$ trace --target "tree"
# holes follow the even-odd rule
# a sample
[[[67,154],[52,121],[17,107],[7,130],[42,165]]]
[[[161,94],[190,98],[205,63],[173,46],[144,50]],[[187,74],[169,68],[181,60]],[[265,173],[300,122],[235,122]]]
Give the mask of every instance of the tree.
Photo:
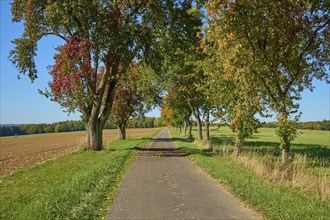
[[[165,107],[171,114],[170,122],[173,126],[177,126],[181,127],[183,124],[184,130],[184,134],[186,137],[187,133],[187,127],[189,127],[189,132],[187,137],[192,138],[191,129],[192,124],[190,118],[192,114],[191,109],[187,102],[187,101],[184,96],[183,97],[179,91],[174,89],[175,90],[167,91],[167,95],[164,97],[163,102],[163,107]]]
[[[157,127],[161,127],[165,126],[161,117],[159,117],[155,119],[154,122],[154,126]]]
[[[188,106],[186,101],[182,95],[181,97],[177,91],[167,91],[167,93],[163,100],[162,106],[170,112],[170,120],[169,120],[172,126],[179,127],[181,128],[182,126],[186,127],[187,125],[187,119],[191,116],[191,112],[189,106]],[[183,129],[186,133],[186,128]]]
[[[126,139],[126,125],[129,118],[134,112],[139,110],[142,106],[143,109],[141,97],[137,93],[137,87],[132,80],[134,77],[130,76],[133,75],[138,76],[134,72],[133,68],[137,67],[132,67],[124,74],[129,76],[121,79],[117,88],[116,88],[113,105],[113,109],[110,116],[110,121],[116,124],[119,130],[119,139]]]
[[[140,66],[136,63],[132,63],[130,67],[126,72],[124,77],[120,79],[118,86],[116,89],[115,94],[112,112],[110,116],[110,120],[115,124],[116,124],[119,130],[119,139],[126,139],[126,127],[128,120],[131,116],[141,116],[147,111],[154,105],[158,102],[159,99],[158,90],[153,79],[154,73],[151,69],[146,67]]]
[[[165,125],[166,126],[173,126],[173,121],[172,123],[173,117],[173,113],[171,113],[171,112],[167,106],[163,105],[161,107],[161,124]]]
[[[197,6],[193,6],[192,1],[186,0],[178,3],[174,1],[167,4],[166,7],[167,16],[165,18],[166,25],[159,31],[161,33],[158,40],[155,45],[157,51],[161,51],[163,53],[157,55],[157,59],[160,60],[162,65],[160,67],[156,65],[158,71],[164,75],[162,84],[164,88],[168,93],[172,93],[182,97],[180,100],[184,100],[195,118],[197,123],[198,133],[197,139],[202,140],[202,125],[203,105],[205,100],[201,92],[198,92],[198,81],[202,81],[203,73],[195,69],[195,64],[202,54],[196,53],[200,39],[196,36],[202,26],[201,8]]]
[[[42,38],[51,35],[63,39],[64,44],[56,49],[55,64],[48,69],[53,79],[49,84],[50,88],[42,93],[58,103],[69,112],[80,111],[87,131],[87,143],[89,149],[102,150],[102,130],[111,112],[115,88],[119,77],[124,74],[129,65],[149,41],[151,21],[148,21],[149,15],[158,10],[156,3],[151,3],[147,0],[128,1],[74,0],[62,1],[64,0],[45,1],[15,0],[12,5],[13,22],[24,21],[24,32],[22,37],[14,40],[15,48],[11,51],[10,58],[22,75],[27,74],[33,82],[37,77],[37,71],[34,59],[36,55],[38,41]]]
[[[255,119],[255,114],[265,109],[261,104],[261,99],[255,87],[251,86],[253,82],[252,78],[247,78],[237,77],[237,75],[228,75],[224,70],[224,61],[222,56],[216,56],[216,51],[213,46],[217,39],[204,39],[202,46],[207,53],[208,56],[201,62],[199,64],[204,71],[205,76],[207,79],[204,84],[200,86],[200,89],[209,100],[213,107],[212,111],[214,116],[222,121],[229,123],[229,127],[236,133],[236,140],[235,145],[237,149],[236,155],[238,155],[243,151],[244,139],[252,135],[260,125],[259,120]]]
[[[44,132],[46,133],[50,133],[54,132],[54,127],[50,125],[48,125],[44,128]]]
[[[33,125],[30,125],[27,131],[27,132],[29,135],[33,134],[37,134],[41,133],[40,127],[36,124],[31,124]]]
[[[287,164],[290,150],[290,143],[296,136],[295,122],[290,118],[291,114],[296,113],[299,107],[296,101],[300,99],[300,93],[305,89],[313,90],[312,82],[313,78],[329,81],[329,74],[327,70],[329,63],[329,45],[330,5],[325,1],[309,1],[305,0],[293,1],[289,0],[281,1],[238,1],[210,0],[206,7],[210,16],[210,23],[206,33],[208,39],[214,38],[218,41],[214,46],[217,51],[216,56],[222,56],[224,63],[224,70],[227,75],[235,75],[242,78],[252,77],[254,82],[252,86],[258,89],[258,93],[271,109],[278,114],[278,120],[277,133],[281,141],[282,157],[282,162]]]
[[[62,131],[62,128],[61,123],[60,125],[59,123],[55,125],[54,131],[57,133]]]

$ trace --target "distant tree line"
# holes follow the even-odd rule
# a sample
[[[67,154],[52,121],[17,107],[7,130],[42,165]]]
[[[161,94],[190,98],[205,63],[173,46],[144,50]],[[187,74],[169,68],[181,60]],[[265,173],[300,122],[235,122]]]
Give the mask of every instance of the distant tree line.
[[[160,127],[157,123],[156,121],[157,119],[153,117],[136,117],[138,118],[133,118],[129,119],[127,123],[126,128],[149,128]],[[116,129],[119,127],[114,123],[110,123],[112,122],[108,121],[105,126],[106,129]]]
[[[322,121],[317,121],[299,122],[297,124],[297,129],[301,129],[316,130],[330,130],[330,120],[324,120]],[[276,128],[277,126],[277,122],[266,122],[268,123],[263,123],[262,127],[271,128]]]
[[[25,135],[37,134],[48,133],[64,132],[75,131],[80,131],[85,130],[84,124],[80,121],[79,121],[69,120],[71,121],[66,121],[49,124],[43,123],[45,124],[25,124],[19,125],[5,126],[1,126],[0,129],[0,135],[3,136]]]
[[[83,121],[78,121],[71,120],[49,124],[24,124],[20,125],[0,126],[0,136],[5,136],[26,135],[36,134],[49,133],[67,132],[76,131],[81,131],[86,130]],[[134,118],[129,119],[127,124],[127,128],[148,128],[159,127],[155,125],[155,118],[149,117]],[[105,129],[117,129],[117,125],[107,122]]]

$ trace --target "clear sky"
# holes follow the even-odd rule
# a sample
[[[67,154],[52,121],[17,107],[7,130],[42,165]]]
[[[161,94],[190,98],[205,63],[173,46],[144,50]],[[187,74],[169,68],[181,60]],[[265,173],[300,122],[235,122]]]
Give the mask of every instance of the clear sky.
[[[22,76],[20,80],[17,79],[18,72],[11,62],[8,60],[9,52],[13,47],[11,40],[22,36],[23,30],[23,25],[11,22],[10,1],[0,0],[0,38],[1,42],[0,47],[0,110],[0,124],[48,123],[60,121],[71,120],[80,120],[80,113],[75,113],[69,115],[63,111],[57,103],[51,101],[38,93],[38,89],[42,89],[47,87],[47,82],[51,80],[46,67],[53,64],[53,56],[55,48],[63,42],[59,39],[52,37],[42,39],[38,45],[37,57],[35,59],[38,71],[38,77],[33,84],[27,76]],[[312,121],[325,119],[330,120],[330,86],[324,82],[314,81],[315,88],[313,94],[309,91],[304,91],[300,103],[300,109],[303,113],[300,121]],[[154,110],[146,115],[148,116],[158,117],[160,114],[158,109]]]

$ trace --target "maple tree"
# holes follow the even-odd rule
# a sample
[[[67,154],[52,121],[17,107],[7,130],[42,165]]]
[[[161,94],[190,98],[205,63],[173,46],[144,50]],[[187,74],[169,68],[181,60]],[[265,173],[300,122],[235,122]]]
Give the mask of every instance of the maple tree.
[[[37,70],[34,59],[37,51],[37,44],[40,39],[50,35],[58,37],[64,41],[63,45],[58,47],[54,58],[56,63],[48,69],[54,81],[49,84],[50,88],[42,93],[58,103],[69,112],[77,110],[81,112],[83,120],[86,125],[87,135],[87,145],[89,149],[102,150],[102,130],[111,112],[117,81],[123,76],[133,59],[140,54],[141,49],[145,49],[151,35],[152,21],[148,20],[153,13],[159,9],[156,3],[147,0],[125,1],[96,0],[92,1],[86,0],[58,0],[50,1],[34,0],[15,0],[12,5],[13,22],[24,22],[24,32],[21,38],[13,40],[15,47],[10,54],[10,58],[21,74],[28,74],[32,81],[37,78]]]
[[[215,38],[217,43],[212,46],[216,49],[216,56],[222,56],[225,75],[235,75],[241,79],[252,78],[250,86],[255,88],[261,98],[278,116],[278,122],[277,133],[280,139],[282,152],[282,162],[287,164],[289,157],[290,143],[296,136],[295,122],[289,116],[297,112],[299,105],[295,102],[300,99],[300,93],[305,89],[313,90],[312,80],[315,78],[321,80],[329,80],[327,69],[329,65],[329,43],[330,7],[327,1],[309,1],[305,0],[293,1],[289,0],[281,1],[239,1],[209,0],[206,6],[211,19],[206,32],[206,39]]]

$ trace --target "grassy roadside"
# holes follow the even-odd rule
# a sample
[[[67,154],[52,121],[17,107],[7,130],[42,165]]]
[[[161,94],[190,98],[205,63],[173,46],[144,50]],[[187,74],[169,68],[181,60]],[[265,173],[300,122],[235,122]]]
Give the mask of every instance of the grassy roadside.
[[[318,199],[299,192],[289,187],[273,182],[268,182],[256,175],[251,171],[240,165],[229,156],[218,156],[206,151],[201,150],[191,143],[186,141],[186,139],[181,137],[180,133],[174,130],[170,130],[171,135],[178,147],[185,151],[196,165],[202,168],[215,179],[229,188],[235,195],[255,209],[259,211],[265,218],[270,219],[330,219],[330,207],[329,203],[322,201]]]
[[[26,220],[31,219],[96,219],[106,215],[108,210],[117,192],[123,177],[137,152],[137,147],[143,146],[155,133],[143,137],[130,139],[122,141],[115,141],[105,146],[107,150],[100,152],[77,152],[52,161],[16,172],[10,175],[6,176],[0,178],[0,195],[1,200],[0,211],[0,219],[22,219]]]

